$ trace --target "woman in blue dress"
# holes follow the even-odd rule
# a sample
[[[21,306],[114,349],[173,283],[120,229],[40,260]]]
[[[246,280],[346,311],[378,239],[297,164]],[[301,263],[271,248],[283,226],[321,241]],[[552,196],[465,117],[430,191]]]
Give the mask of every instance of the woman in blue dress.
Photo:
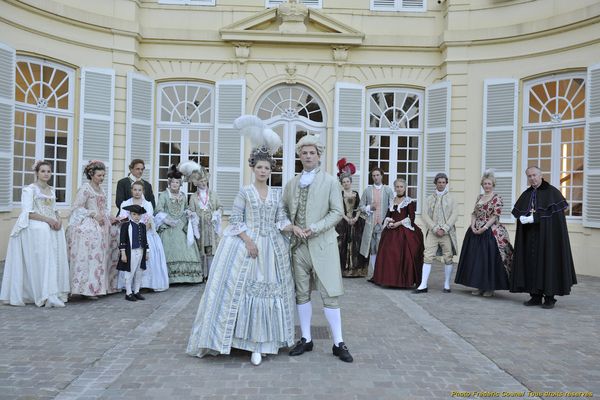
[[[267,139],[252,150],[249,160],[255,179],[253,184],[241,188],[235,199],[227,228],[215,254],[204,293],[200,303],[187,348],[187,353],[201,358],[206,355],[229,354],[232,347],[252,352],[251,361],[255,366],[261,363],[262,354],[277,354],[280,348],[292,346],[294,337],[294,287],[290,264],[289,241],[281,232],[291,231],[292,226],[283,209],[281,189],[268,187],[267,183],[274,165],[273,148],[277,149],[280,145],[279,136],[267,129],[273,134],[269,138],[279,144],[274,144]],[[243,131],[247,124],[263,124],[257,117],[242,117],[236,124]]]

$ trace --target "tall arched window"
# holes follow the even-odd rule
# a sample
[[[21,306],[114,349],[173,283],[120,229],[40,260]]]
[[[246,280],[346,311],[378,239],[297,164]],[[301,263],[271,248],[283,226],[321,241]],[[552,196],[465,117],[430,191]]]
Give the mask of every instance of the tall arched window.
[[[570,217],[581,217],[583,201],[585,109],[585,73],[577,73],[549,76],[529,82],[525,85],[523,138],[524,154],[524,166],[537,165],[542,170],[544,179],[559,189],[570,205],[565,214]]]
[[[325,144],[326,121],[325,110],[319,97],[310,89],[301,85],[279,85],[272,88],[263,95],[257,105],[255,113],[260,118],[272,129],[279,134],[282,139],[283,145],[279,152],[275,154],[278,166],[271,176],[271,186],[281,187],[297,173],[302,171],[302,165],[295,152],[295,145],[305,134],[314,135],[320,138],[321,142]],[[322,164],[326,161],[326,155],[322,154],[321,159]]]
[[[386,173],[384,177],[384,184],[391,184],[395,178],[404,178],[407,183],[407,194],[413,198],[418,198],[419,190],[420,163],[423,132],[421,105],[423,92],[410,89],[391,89],[374,89],[367,92],[368,103],[367,108],[368,124],[367,128],[368,146],[368,161],[369,171],[376,167],[382,168]],[[368,183],[372,183],[370,176]]]
[[[16,65],[14,146],[13,185],[13,202],[20,202],[22,187],[34,182],[34,172],[31,168],[35,160],[44,159],[52,163],[53,177],[50,184],[56,188],[57,203],[70,204],[70,192],[67,188],[71,169],[72,153],[68,145],[72,144],[73,116],[73,97],[74,73],[73,69],[39,59],[27,57],[18,57]]]
[[[170,165],[178,165],[181,161],[193,160],[210,170],[210,158],[214,126],[213,120],[214,98],[214,89],[212,85],[190,82],[171,82],[158,85],[157,119],[158,145],[158,166],[159,190],[164,190],[167,186],[167,176]],[[187,189],[189,193],[194,190],[191,184]]]

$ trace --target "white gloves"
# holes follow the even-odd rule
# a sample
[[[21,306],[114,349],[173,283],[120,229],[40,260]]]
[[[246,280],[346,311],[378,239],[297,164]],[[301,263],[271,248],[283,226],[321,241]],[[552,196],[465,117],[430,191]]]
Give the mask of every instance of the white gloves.
[[[529,215],[531,216],[520,216],[519,219],[522,224],[534,223],[534,219],[533,215]]]

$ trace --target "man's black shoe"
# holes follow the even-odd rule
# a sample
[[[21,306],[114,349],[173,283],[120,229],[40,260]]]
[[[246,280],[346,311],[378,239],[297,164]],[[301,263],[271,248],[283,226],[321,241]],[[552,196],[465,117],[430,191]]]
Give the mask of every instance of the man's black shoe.
[[[133,301],[133,302],[137,301],[136,297],[132,294],[128,295],[126,295],[125,298],[127,301]]]
[[[531,297],[529,300],[523,303],[526,306],[538,306],[542,304],[541,297]]]
[[[353,362],[353,358],[344,342],[340,342],[338,346],[334,345],[332,349],[333,353],[333,355],[338,357],[341,360],[345,362],[349,362],[349,363]]]
[[[134,297],[138,300],[145,300],[145,297],[138,292],[139,293],[134,293]]]
[[[428,288],[418,289],[418,288],[414,290],[413,289],[413,293],[418,294],[422,293],[426,293],[428,292]]]
[[[289,354],[291,356],[297,356],[301,355],[305,352],[312,351],[313,349],[313,341],[307,342],[305,338],[302,337],[290,351]]]

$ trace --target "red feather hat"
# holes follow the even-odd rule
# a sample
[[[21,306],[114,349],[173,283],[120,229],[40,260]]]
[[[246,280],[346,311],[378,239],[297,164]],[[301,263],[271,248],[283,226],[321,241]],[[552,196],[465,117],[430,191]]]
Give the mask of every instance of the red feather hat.
[[[356,171],[356,168],[354,164],[346,161],[346,158],[341,158],[341,159],[337,161],[338,172],[337,175],[340,180],[346,177],[352,176]]]

